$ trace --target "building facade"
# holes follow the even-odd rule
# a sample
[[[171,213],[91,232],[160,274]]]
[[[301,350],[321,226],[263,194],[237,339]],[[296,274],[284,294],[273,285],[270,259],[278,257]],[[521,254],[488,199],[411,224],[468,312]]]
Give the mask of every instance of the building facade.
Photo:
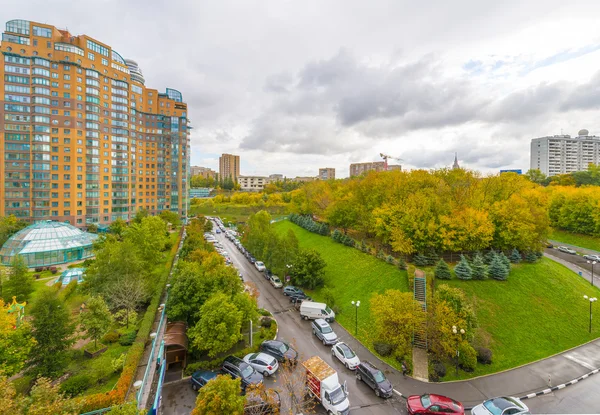
[[[214,178],[217,173],[217,172],[209,168],[197,166],[191,166],[190,169],[190,176],[195,176],[199,175],[204,178],[206,179],[210,178]]]
[[[228,154],[224,153],[219,159],[219,180],[232,179],[235,183],[240,174],[240,156],[236,155]]]
[[[282,174],[270,174],[269,177],[270,180],[275,181],[282,181],[284,179],[284,175]]]
[[[239,184],[242,191],[262,191],[266,185],[270,183],[271,179],[267,177],[261,176],[237,176],[237,183]]]
[[[590,163],[595,164],[600,164],[600,137],[596,136],[590,136],[588,130],[583,129],[579,131],[577,138],[569,135],[559,135],[536,138],[531,140],[531,150],[530,169],[538,169],[547,176],[551,176],[579,171],[587,170]]]
[[[353,163],[351,163],[349,171],[350,177],[355,176],[359,176],[367,172],[372,171],[385,171],[385,161],[380,161],[378,162]]]
[[[107,224],[118,218],[129,220],[142,207],[154,214],[168,209],[185,216],[188,210],[189,130],[187,107],[180,92],[167,88],[165,94],[147,87],[141,70],[135,61],[124,59],[108,45],[86,35],[74,35],[50,25],[22,20],[7,21],[0,48],[4,62],[0,67],[0,82],[3,92],[0,105],[5,114],[0,120],[0,192],[3,196],[0,206],[0,216],[11,215],[30,221],[53,220],[84,227],[88,224]]]
[[[211,188],[190,188],[189,193],[189,197],[190,199],[199,198],[206,198],[210,197]]]
[[[319,168],[319,172],[318,175],[319,179],[324,180],[335,179],[335,168]]]

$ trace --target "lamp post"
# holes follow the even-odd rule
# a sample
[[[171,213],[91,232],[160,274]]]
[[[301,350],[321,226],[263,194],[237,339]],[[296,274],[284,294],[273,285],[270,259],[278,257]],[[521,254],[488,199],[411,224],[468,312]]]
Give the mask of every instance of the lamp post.
[[[593,332],[592,331],[592,304],[597,301],[597,298],[593,297],[589,297],[586,295],[583,296],[584,299],[589,301],[590,308],[589,311],[589,333]]]
[[[465,334],[465,330],[461,328],[462,329],[458,329],[457,326],[452,326],[452,331],[456,338],[456,375],[458,376],[459,355],[459,342],[461,337]],[[458,336],[459,332],[461,336]]]
[[[357,318],[358,308],[360,305],[360,301],[351,301],[351,303],[354,307],[355,305],[355,336],[357,336]]]
[[[591,264],[592,267],[591,272],[591,284],[593,287],[594,283],[594,265],[597,264],[597,261],[593,261],[587,260],[587,263]]]

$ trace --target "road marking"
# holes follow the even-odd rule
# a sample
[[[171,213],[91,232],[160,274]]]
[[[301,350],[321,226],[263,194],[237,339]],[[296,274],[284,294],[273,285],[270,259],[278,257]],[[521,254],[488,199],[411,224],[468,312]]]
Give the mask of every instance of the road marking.
[[[576,357],[571,354],[565,354],[564,357],[568,358],[568,359],[573,361],[586,368],[590,370],[594,370],[597,368],[580,359]]]

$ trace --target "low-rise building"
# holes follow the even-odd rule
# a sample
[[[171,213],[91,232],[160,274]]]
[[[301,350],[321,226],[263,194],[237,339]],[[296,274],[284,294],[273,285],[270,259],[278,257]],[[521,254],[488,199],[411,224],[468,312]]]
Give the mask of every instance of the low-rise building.
[[[206,198],[210,197],[211,188],[190,188],[189,193],[189,197],[190,199],[199,198]]]
[[[335,178],[335,168],[320,168],[319,171],[318,175],[319,179],[324,180],[336,179]]]
[[[206,179],[210,178],[214,178],[217,173],[217,172],[209,168],[205,167],[195,166],[191,166],[190,169],[190,176],[195,176],[199,175],[204,178]]]
[[[289,180],[293,181],[298,182],[309,182],[313,181],[317,179],[317,177],[307,176],[304,177],[298,176]]]
[[[240,176],[237,178],[237,182],[240,186],[241,190],[246,191],[259,191],[263,190],[265,186],[271,182],[270,178],[262,176]]]
[[[271,174],[270,176],[269,174],[269,179],[273,181],[280,181],[284,179],[284,175],[282,174]]]

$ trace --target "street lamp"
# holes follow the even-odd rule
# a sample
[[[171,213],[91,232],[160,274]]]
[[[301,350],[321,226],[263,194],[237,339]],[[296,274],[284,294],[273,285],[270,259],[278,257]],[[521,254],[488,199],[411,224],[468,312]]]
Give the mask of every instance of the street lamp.
[[[351,301],[351,304],[356,307],[355,308],[356,312],[355,313],[355,336],[357,336],[357,318],[358,308],[360,305],[360,301]]]
[[[587,264],[588,263],[592,265],[591,280],[592,287],[594,284],[594,265],[597,264],[597,261],[593,261],[587,260]]]
[[[456,375],[458,376],[459,355],[459,342],[461,337],[457,335],[460,333],[461,336],[465,334],[465,330],[461,328],[462,329],[458,329],[457,326],[453,325],[452,327],[452,331],[453,333],[456,337]]]
[[[589,301],[590,308],[589,311],[589,333],[591,333],[592,329],[592,304],[597,301],[597,298],[593,297],[589,297],[586,295],[583,296],[584,299]]]

